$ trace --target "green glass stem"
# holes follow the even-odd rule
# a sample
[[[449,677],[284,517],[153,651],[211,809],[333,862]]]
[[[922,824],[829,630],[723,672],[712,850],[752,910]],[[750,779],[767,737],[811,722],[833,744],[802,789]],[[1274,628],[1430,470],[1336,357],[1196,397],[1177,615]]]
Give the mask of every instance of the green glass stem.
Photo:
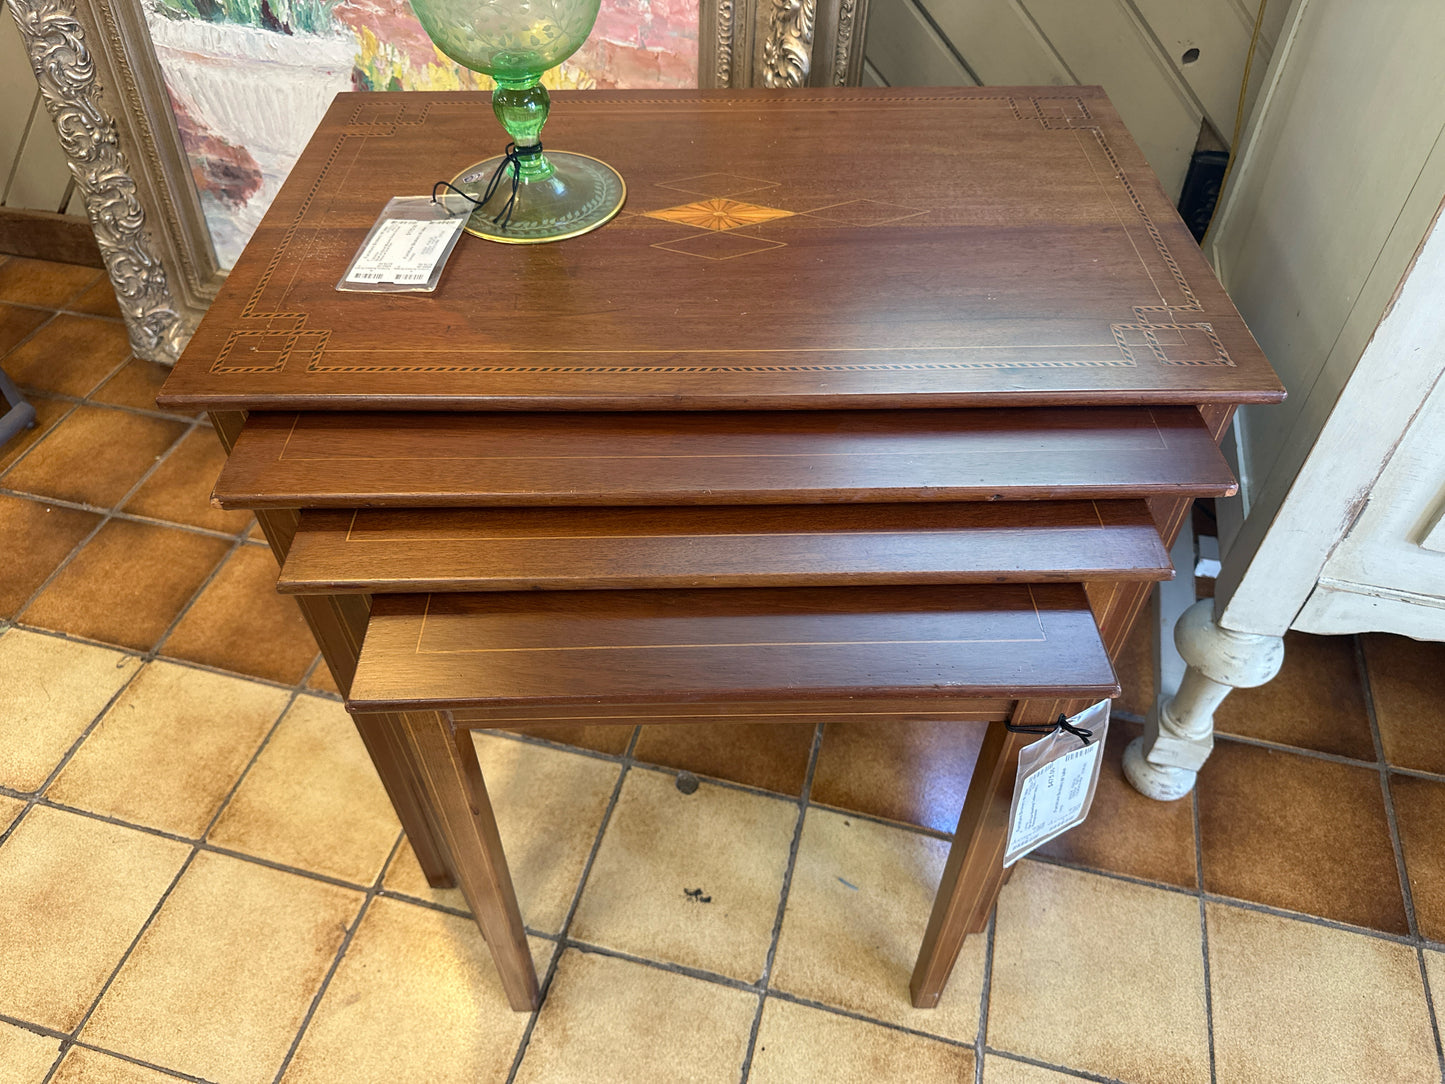
[[[492,95],[493,112],[518,148],[532,146],[540,143],[540,132],[547,119],[550,103],[549,93],[536,76],[516,81],[499,79]],[[556,170],[543,153],[519,159],[520,179],[523,183],[551,178]]]

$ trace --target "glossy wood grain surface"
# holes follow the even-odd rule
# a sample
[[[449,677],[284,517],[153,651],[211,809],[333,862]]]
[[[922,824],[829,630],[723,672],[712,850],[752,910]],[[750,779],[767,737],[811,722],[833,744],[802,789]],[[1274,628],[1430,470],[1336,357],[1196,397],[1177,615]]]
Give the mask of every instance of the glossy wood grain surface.
[[[388,198],[422,193],[502,148],[485,94],[341,94],[330,108],[169,381],[160,402],[169,408],[488,410],[788,409],[1025,404],[1040,401],[1154,403],[1274,401],[1283,390],[1101,89],[1092,87],[556,93],[545,143],[610,161],[629,185],[625,211],[605,228],[558,244],[509,246],[463,237],[434,294],[345,293],[334,288]]]
[[[549,589],[779,586],[975,582],[1033,582],[1169,578],[1171,566],[1143,501],[850,505],[560,509],[429,509],[305,510],[277,586],[284,594],[450,592]]]
[[[826,723],[834,721],[882,722],[987,722],[1008,718],[1015,702],[1011,697],[870,698],[849,704],[817,700],[725,701],[683,704],[598,704],[477,706],[451,709],[448,714],[458,725],[476,729],[552,725],[652,724],[707,725],[740,721],[754,723]]]
[[[223,508],[723,504],[1078,499],[1154,496],[1217,496],[1234,492],[1233,477],[1197,411],[1189,408],[1100,408],[975,410],[624,414],[381,414],[337,412],[251,415],[214,491]]]
[[[929,587],[786,588],[689,591],[601,591],[377,596],[348,705],[357,711],[486,706],[828,700],[852,703],[870,698],[949,698],[1048,695],[1113,696],[1118,688],[1082,588],[1074,584]]]

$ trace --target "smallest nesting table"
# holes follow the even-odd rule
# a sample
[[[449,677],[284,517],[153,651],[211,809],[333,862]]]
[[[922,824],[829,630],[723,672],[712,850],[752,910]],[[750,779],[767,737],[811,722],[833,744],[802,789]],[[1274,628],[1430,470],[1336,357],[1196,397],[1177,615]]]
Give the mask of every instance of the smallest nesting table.
[[[705,726],[719,718],[790,722],[807,715],[886,722],[911,717],[1000,721],[1011,698],[1096,698],[1116,695],[1117,685],[1083,592],[1076,584],[923,587],[738,589],[554,592],[387,596],[376,600],[348,705],[360,718],[383,712],[404,713],[403,733],[414,752],[423,804],[453,859],[458,880],[483,931],[514,1009],[536,1005],[538,988],[502,845],[470,736],[470,730],[601,716],[612,722]],[[977,855],[974,871],[951,859],[915,971],[914,997],[921,1004],[936,1003],[966,932],[979,925],[980,879],[1001,857]],[[999,771],[1002,748],[993,742],[981,754],[977,772]],[[964,844],[986,842],[980,830],[961,829]]]

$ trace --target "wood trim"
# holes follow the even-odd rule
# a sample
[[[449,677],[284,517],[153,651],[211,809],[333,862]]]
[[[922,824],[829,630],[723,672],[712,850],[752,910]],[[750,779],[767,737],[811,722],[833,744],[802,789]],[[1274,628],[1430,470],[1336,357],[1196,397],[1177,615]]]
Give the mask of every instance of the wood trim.
[[[89,221],[80,217],[43,211],[3,207],[0,211],[0,254],[41,259],[101,268],[105,265]]]

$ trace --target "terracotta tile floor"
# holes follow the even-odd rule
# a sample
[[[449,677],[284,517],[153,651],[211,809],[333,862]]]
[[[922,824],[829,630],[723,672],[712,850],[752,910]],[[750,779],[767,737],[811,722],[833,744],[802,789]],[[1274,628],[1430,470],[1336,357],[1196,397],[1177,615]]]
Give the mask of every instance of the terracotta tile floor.
[[[906,980],[980,738],[976,723],[915,723],[889,736],[857,722],[681,729],[564,726],[476,738],[547,996],[538,1014],[511,1014],[460,893],[427,887],[292,603],[270,592],[271,558],[244,515],[216,513],[205,501],[220,459],[206,423],[151,408],[163,370],[125,355],[123,331],[96,272],[26,261],[0,261],[0,359],[41,405],[42,426],[0,450],[0,1082],[10,1082],[790,1081],[1132,1082],[1441,1082],[1437,1008],[1445,998],[1445,762],[1437,736],[1445,715],[1445,646],[1384,637],[1290,638],[1285,671],[1274,685],[1230,697],[1196,797],[1164,806],[1139,797],[1121,778],[1120,755],[1151,695],[1141,638],[1120,662],[1125,691],[1091,820],[1019,864],[986,935],[969,939],[940,1008],[913,1010]]]

